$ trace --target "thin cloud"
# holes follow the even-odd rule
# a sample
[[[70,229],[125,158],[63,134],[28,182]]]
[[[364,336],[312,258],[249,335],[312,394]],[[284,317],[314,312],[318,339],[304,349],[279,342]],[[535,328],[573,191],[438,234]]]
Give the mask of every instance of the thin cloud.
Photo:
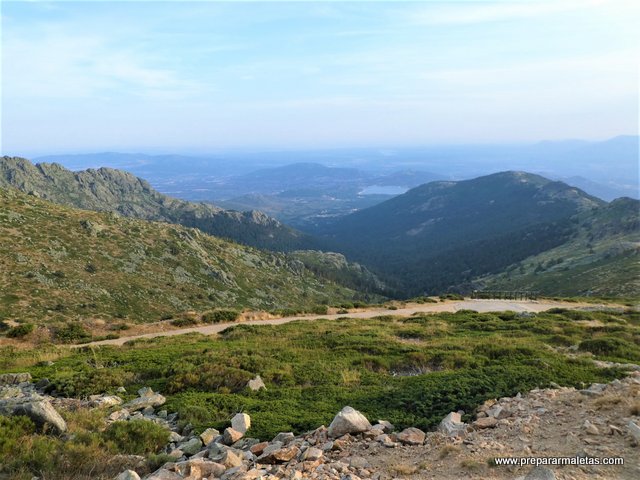
[[[452,25],[475,24],[520,19],[524,19],[581,9],[595,7],[608,3],[606,0],[570,0],[568,1],[548,1],[540,2],[536,1],[528,2],[489,3],[481,5],[476,5],[466,2],[448,5],[423,7],[410,15],[410,22],[414,24],[433,25]]]

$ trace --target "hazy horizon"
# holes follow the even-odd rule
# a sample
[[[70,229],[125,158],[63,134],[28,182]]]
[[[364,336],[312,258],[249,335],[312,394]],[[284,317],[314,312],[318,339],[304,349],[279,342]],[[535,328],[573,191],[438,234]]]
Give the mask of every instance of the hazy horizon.
[[[455,145],[507,145],[569,140],[600,141],[622,135],[638,135],[638,35],[636,27],[640,6],[634,2],[619,0],[468,2],[141,2],[2,2],[2,153],[29,156],[66,153],[115,152],[203,154],[232,150],[265,151],[327,150],[347,148],[403,148]]]

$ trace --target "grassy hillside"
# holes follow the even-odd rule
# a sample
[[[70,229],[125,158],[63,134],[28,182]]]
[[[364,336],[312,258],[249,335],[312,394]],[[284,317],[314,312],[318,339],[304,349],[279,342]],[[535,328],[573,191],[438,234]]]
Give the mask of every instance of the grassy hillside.
[[[22,157],[0,157],[0,187],[12,187],[59,204],[90,210],[115,212],[128,217],[181,224],[188,227],[198,228],[204,232],[259,248],[280,251],[309,248],[315,245],[311,237],[294,230],[258,211],[240,212],[225,210],[209,204],[189,202],[169,197],[156,191],[145,181],[127,172],[110,168],[90,169],[75,173],[57,164],[44,163],[35,165]]]
[[[566,243],[537,255],[529,257],[508,267],[504,273],[489,276],[479,279],[476,286],[487,289],[521,289],[536,290],[549,295],[580,296],[605,296],[640,297],[640,202],[629,198],[621,198],[589,212],[584,212],[571,219],[574,226],[574,234]]]
[[[504,172],[466,181],[454,182],[434,182],[415,188],[404,194],[375,206],[345,217],[326,229],[325,236],[335,249],[372,268],[396,288],[399,294],[410,295],[442,292],[453,286],[464,284],[484,273],[496,273],[515,262],[563,244],[572,234],[572,226],[567,220],[573,215],[605,203],[561,182],[554,182],[539,176],[521,172]]]
[[[56,324],[71,320],[91,321],[127,319],[137,322],[154,321],[192,309],[201,311],[218,307],[265,309],[296,308],[356,298],[357,294],[353,291],[317,277],[299,261],[282,254],[264,252],[206,235],[198,230],[169,224],[130,219],[111,213],[99,213],[61,206],[12,190],[0,189],[0,319]]]

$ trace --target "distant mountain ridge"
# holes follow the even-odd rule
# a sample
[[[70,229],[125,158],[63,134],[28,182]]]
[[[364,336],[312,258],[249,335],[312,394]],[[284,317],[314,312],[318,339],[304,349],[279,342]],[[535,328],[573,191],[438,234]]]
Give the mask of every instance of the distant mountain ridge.
[[[370,267],[407,296],[425,293],[439,293],[453,286],[469,284],[474,277],[493,272],[497,272],[518,261],[565,243],[574,232],[570,219],[575,214],[604,206],[605,202],[561,182],[555,182],[534,174],[510,171],[458,182],[434,182],[420,186],[390,200],[347,216],[326,227],[323,233],[332,248]]]
[[[213,235],[231,239],[246,245],[278,251],[285,251],[311,248],[316,246],[310,237],[287,226],[259,211],[240,212],[221,209],[210,204],[190,202],[169,197],[154,190],[148,182],[124,171],[108,168],[90,169],[74,173],[58,164],[33,164],[22,157],[0,157],[0,187],[12,187],[56,203],[90,210],[115,212],[133,218],[174,223],[196,228]]]

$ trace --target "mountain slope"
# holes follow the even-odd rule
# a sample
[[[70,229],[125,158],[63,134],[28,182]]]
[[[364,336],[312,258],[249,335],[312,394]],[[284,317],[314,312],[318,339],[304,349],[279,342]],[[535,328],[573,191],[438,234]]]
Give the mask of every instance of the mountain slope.
[[[477,283],[478,288],[487,289],[520,289],[535,290],[547,295],[582,296],[586,295],[640,297],[640,201],[627,198],[620,198],[602,207],[576,215],[572,220],[576,226],[574,235],[570,240],[559,246],[511,265],[505,272],[479,279]]]
[[[520,260],[564,243],[572,233],[572,227],[568,219],[576,213],[601,206],[606,203],[561,182],[553,182],[543,177],[522,172],[503,172],[471,180],[456,182],[433,182],[419,187],[383,203],[348,216],[327,227],[324,234],[335,249],[366,265],[371,266],[407,295],[442,292],[454,285],[461,285],[484,273],[499,272],[505,267]]]
[[[90,210],[115,212],[129,217],[180,224],[189,227],[198,228],[204,232],[256,247],[280,251],[308,248],[315,245],[311,238],[284,225],[260,212],[255,211],[247,212],[228,211],[208,204],[189,202],[169,197],[156,191],[145,181],[126,172],[109,168],[90,169],[75,173],[57,164],[33,164],[25,159],[7,156],[0,158],[0,187],[13,187],[56,203]]]
[[[0,189],[0,319],[25,320],[39,322],[59,322],[76,319],[101,319],[126,318],[140,322],[158,321],[161,317],[193,309],[200,311],[217,307],[268,309],[296,308],[360,298],[354,291],[315,276],[303,263],[282,253],[268,253],[209,236],[198,230],[175,225],[130,219],[111,213],[86,211],[54,204],[11,189]]]

